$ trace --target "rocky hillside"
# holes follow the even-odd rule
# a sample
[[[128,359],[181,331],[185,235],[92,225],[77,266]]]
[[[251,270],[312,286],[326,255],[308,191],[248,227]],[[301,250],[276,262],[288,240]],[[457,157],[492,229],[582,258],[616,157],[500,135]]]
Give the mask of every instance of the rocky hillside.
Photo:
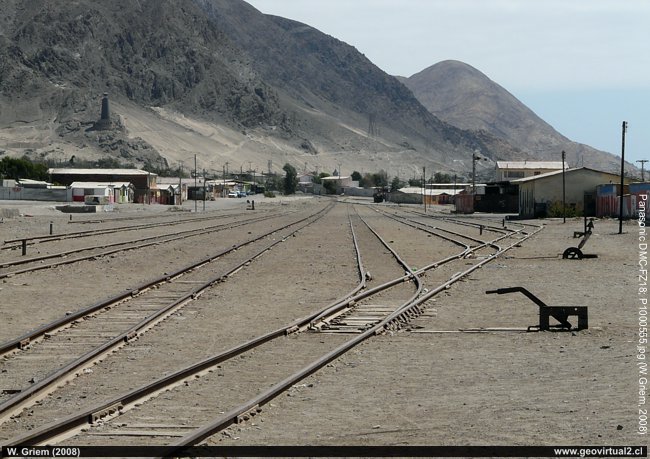
[[[93,159],[107,155],[139,165],[145,162],[170,163],[191,161],[196,154],[202,167],[220,171],[226,163],[279,170],[286,161],[309,169],[332,170],[342,162],[346,169],[402,171],[405,176],[425,165],[431,169],[464,172],[471,170],[471,153],[478,151],[493,159],[522,154],[488,132],[476,133],[454,127],[429,113],[399,81],[383,72],[352,47],[307,25],[263,14],[241,0],[83,0],[0,0],[0,153],[66,161],[71,155]],[[97,133],[91,129],[98,117],[102,93],[109,93],[115,122],[110,133]]]
[[[573,165],[582,165],[614,171],[620,170],[620,158],[605,152],[599,151],[586,145],[573,142],[559,133],[506,90],[476,69],[462,62],[450,60],[435,64],[408,78],[399,78],[405,85],[410,88],[418,99],[430,112],[446,122],[467,130],[487,132],[530,154],[539,159],[558,160],[561,150],[566,151],[569,163]]]
[[[254,74],[249,65],[241,61],[239,51],[191,2],[186,9],[182,3],[171,1],[137,1],[121,0],[108,2],[92,1],[69,2],[65,0],[39,1],[2,0],[3,19],[0,40],[0,87],[3,109],[0,120],[3,127],[23,123],[35,124],[35,131],[47,125],[63,137],[69,137],[72,143],[84,142],[78,134],[80,129],[92,122],[98,114],[99,96],[105,91],[118,99],[122,98],[141,106],[169,106],[213,120],[235,120],[244,127],[272,121],[279,116],[279,105],[275,93]]]

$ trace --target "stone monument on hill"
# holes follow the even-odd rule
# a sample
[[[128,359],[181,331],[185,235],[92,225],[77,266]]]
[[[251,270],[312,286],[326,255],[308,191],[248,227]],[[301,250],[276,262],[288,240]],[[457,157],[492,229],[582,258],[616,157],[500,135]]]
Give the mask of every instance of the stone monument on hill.
[[[102,100],[101,107],[101,111],[100,120],[94,123],[93,130],[109,130],[113,128],[110,116],[110,111],[109,104],[108,93],[104,93]]]

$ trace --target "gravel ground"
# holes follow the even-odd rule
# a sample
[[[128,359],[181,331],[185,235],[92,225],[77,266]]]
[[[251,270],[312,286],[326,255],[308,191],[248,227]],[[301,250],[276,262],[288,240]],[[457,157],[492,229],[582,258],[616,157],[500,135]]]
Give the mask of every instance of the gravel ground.
[[[529,221],[546,226],[542,232],[429,301],[428,314],[413,321],[407,329],[374,337],[293,388],[291,397],[280,397],[265,407],[257,421],[230,427],[228,435],[214,435],[208,443],[223,445],[458,445],[646,444],[645,438],[637,434],[639,390],[636,351],[638,336],[638,229],[635,221],[625,223],[623,235],[617,235],[618,221],[597,221],[594,233],[583,250],[599,257],[581,260],[561,260],[563,249],[577,244],[573,231],[582,229],[582,219]],[[224,288],[200,301],[222,304],[224,317],[232,318],[219,325],[226,333],[239,321],[248,325],[250,335],[304,313],[357,284],[352,255],[339,251],[341,245],[349,243],[349,234],[343,230],[347,217],[341,205],[326,225],[297,237],[291,251],[273,250],[261,264],[255,263],[224,284]],[[29,316],[44,321],[84,303],[84,289],[71,280],[98,273],[68,268],[64,287],[48,274],[17,276],[0,285],[0,316],[3,322],[24,324],[3,328],[0,337],[17,336]],[[520,329],[538,323],[537,307],[521,294],[485,295],[487,289],[523,285],[549,305],[588,306],[590,329],[572,333],[551,332],[523,333],[515,330],[466,334],[458,329],[489,327]],[[411,266],[422,266],[430,238],[373,217],[369,223],[387,239]],[[101,297],[152,276],[169,263],[168,252],[151,250],[134,275],[93,287]],[[54,214],[42,206],[31,206],[31,217],[5,218],[0,227],[3,235],[30,231],[43,235],[49,221],[62,222],[68,217]],[[307,209],[319,200],[259,201],[259,210],[276,208]],[[219,319],[196,307],[183,317],[206,326]],[[46,289],[55,305],[48,311],[45,295],[36,302],[29,295]],[[140,206],[137,215],[165,211],[161,206]],[[206,351],[229,344],[231,340],[207,343]],[[178,263],[197,256],[193,253],[180,252]],[[138,343],[144,346],[157,335],[153,333]],[[224,199],[209,206],[235,205]],[[58,293],[65,291],[65,301],[56,301]],[[446,254],[454,250],[446,244],[440,250]],[[298,292],[304,297],[296,303],[292,300]],[[360,209],[360,214],[370,217],[369,209]],[[296,263],[283,265],[289,255]],[[106,371],[119,371],[106,362]],[[178,340],[179,352],[187,343]]]
[[[212,444],[343,445],[539,445],[572,444],[599,445],[646,444],[645,437],[638,435],[638,374],[636,364],[636,342],[638,338],[636,292],[637,226],[626,222],[623,235],[616,234],[617,222],[598,221],[592,238],[585,247],[585,252],[599,255],[597,259],[561,260],[563,249],[577,245],[571,233],[582,228],[582,220],[545,220],[545,230],[529,242],[482,268],[429,303],[437,316],[417,319],[408,330],[376,337],[306,380],[299,397],[281,398],[264,412],[264,428],[234,427],[238,441],[228,437],[214,437]],[[453,333],[461,328],[488,327],[524,328],[537,323],[537,307],[521,294],[486,295],[485,290],[522,285],[550,305],[581,305],[589,307],[589,330],[572,333],[549,332],[521,333],[510,331],[483,333]]]

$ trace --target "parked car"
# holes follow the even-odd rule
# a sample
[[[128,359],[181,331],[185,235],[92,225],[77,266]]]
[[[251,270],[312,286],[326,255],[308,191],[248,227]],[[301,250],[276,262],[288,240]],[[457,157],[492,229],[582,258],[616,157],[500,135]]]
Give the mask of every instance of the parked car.
[[[234,191],[232,191],[228,193],[228,197],[231,198],[236,198],[238,197],[238,193]]]
[[[246,197],[246,195],[247,195],[245,191],[237,191],[237,197]]]

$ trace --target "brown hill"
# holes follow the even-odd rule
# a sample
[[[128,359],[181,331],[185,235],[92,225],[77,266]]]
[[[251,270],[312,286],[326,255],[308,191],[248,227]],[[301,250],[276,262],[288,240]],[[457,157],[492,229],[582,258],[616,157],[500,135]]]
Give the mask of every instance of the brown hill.
[[[263,14],[241,0],[118,0],[107,2],[96,0],[0,0],[0,137],[0,152],[65,162],[69,157],[98,158],[107,155],[123,162],[175,165],[177,161],[191,161],[196,153],[200,166],[220,172],[224,166],[279,170],[286,161],[300,168],[331,171],[343,163],[343,171],[384,169],[407,176],[427,165],[429,170],[470,172],[472,152],[478,151],[491,158],[512,157],[516,149],[487,132],[477,133],[463,130],[442,121],[427,111],[399,81],[376,67],[354,48],[301,23]],[[109,92],[115,122],[110,133],[88,130],[98,118],[102,93]]]
[[[582,165],[614,171],[620,170],[620,158],[608,153],[600,151],[586,145],[574,142],[563,136],[505,89],[471,66],[458,61],[448,60],[436,64],[408,78],[399,78],[430,112],[446,122],[464,129],[475,131],[485,131],[501,139],[541,160],[558,160],[562,150],[566,151],[568,161],[573,165]]]

